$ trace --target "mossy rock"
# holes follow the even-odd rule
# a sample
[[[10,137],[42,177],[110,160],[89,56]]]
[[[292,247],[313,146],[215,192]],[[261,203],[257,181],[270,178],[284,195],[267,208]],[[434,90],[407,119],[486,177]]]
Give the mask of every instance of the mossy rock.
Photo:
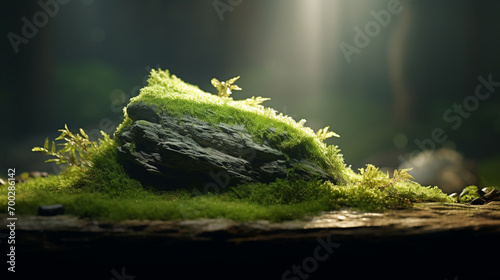
[[[414,202],[456,202],[455,198],[449,197],[436,187],[425,187],[412,181],[407,169],[395,170],[392,177],[370,164],[356,173],[346,166],[337,146],[326,146],[323,140],[333,134],[324,129],[316,133],[304,126],[305,120],[296,121],[260,104],[263,99],[255,98],[239,101],[223,96],[212,95],[184,82],[165,71],[152,70],[148,87],[143,88],[138,96],[132,99],[124,111],[126,117],[111,139],[106,133],[100,142],[89,142],[83,130],[78,134],[71,133],[67,127],[60,132],[69,137],[56,138],[64,143],[52,143],[50,150],[48,137],[44,146],[33,149],[54,157],[48,161],[64,159],[73,163],[59,175],[34,178],[16,184],[16,203],[19,207],[16,213],[24,215],[36,215],[40,205],[63,204],[66,214],[87,218],[118,220],[136,219],[159,220],[186,220],[208,218],[225,218],[237,221],[266,220],[273,222],[306,218],[324,211],[347,208],[369,211],[381,211],[387,209],[411,208]],[[10,186],[0,184],[0,213],[6,213]],[[73,150],[88,157],[79,162],[69,153]],[[91,149],[84,150],[77,142],[85,142]],[[63,149],[54,151],[61,144]],[[200,190],[209,193],[200,195]]]
[[[217,192],[226,187],[250,183],[268,183],[280,178],[293,177],[303,179],[317,178],[330,181],[335,184],[344,184],[349,182],[349,175],[353,172],[346,167],[337,147],[325,145],[320,137],[309,128],[303,126],[305,121],[297,122],[289,117],[279,114],[275,110],[243,101],[236,101],[231,98],[221,97],[205,92],[194,86],[185,83],[167,71],[153,70],[147,86],[143,88],[138,96],[132,99],[126,108],[125,114],[126,118],[115,134],[119,142],[119,158],[130,174],[160,189],[197,188],[207,192]]]

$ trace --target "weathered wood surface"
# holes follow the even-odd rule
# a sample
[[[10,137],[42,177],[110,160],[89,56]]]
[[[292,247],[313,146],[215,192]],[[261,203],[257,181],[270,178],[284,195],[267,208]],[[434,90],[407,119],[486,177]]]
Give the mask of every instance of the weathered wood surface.
[[[495,201],[485,205],[471,205],[432,203],[418,204],[411,210],[393,210],[377,213],[348,210],[326,212],[310,219],[272,223],[264,220],[245,222],[239,222],[223,219],[208,219],[181,221],[152,221],[130,220],[119,222],[109,222],[90,219],[80,219],[76,217],[66,215],[50,217],[28,216],[19,217],[17,223],[17,230],[28,232],[44,231],[48,232],[55,231],[100,233],[130,235],[156,234],[192,240],[199,239],[207,240],[211,235],[220,236],[224,231],[228,241],[235,237],[240,241],[244,239],[271,239],[288,233],[299,238],[298,232],[305,234],[309,231],[325,230],[334,233],[345,233],[361,235],[385,234],[390,235],[413,235],[424,234],[433,232],[466,229],[500,231],[500,202]],[[4,220],[7,215],[0,215]]]
[[[500,256],[500,202],[495,201],[484,205],[435,204],[429,203],[416,205],[413,210],[394,210],[381,213],[369,213],[346,210],[327,212],[307,220],[272,223],[265,221],[239,222],[222,219],[208,219],[184,221],[145,221],[131,220],[120,222],[110,222],[78,218],[66,215],[53,217],[19,216],[16,225],[18,263],[20,270],[33,267],[38,271],[49,268],[52,262],[58,263],[59,271],[87,271],[80,275],[97,279],[112,279],[111,271],[126,267],[130,274],[142,279],[150,279],[160,271],[166,270],[164,279],[173,279],[172,270],[181,271],[186,279],[215,274],[220,278],[240,279],[368,279],[367,277],[390,279],[500,279],[499,269],[493,269]],[[339,244],[326,261],[318,261],[315,270],[302,275],[288,274],[283,278],[283,274],[294,265],[300,266],[314,254],[314,249],[324,242]]]

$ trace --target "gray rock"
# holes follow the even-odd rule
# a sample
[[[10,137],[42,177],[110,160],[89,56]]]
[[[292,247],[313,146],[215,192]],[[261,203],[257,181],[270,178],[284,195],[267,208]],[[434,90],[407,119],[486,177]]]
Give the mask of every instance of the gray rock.
[[[120,144],[118,148],[120,162],[124,164],[129,173],[143,181],[160,189],[192,188],[196,187],[205,191],[219,191],[226,187],[244,183],[261,182],[268,183],[287,176],[287,171],[292,168],[296,169],[299,176],[305,178],[316,176],[326,179],[334,180],[315,163],[302,158],[291,159],[277,148],[277,144],[268,139],[262,139],[256,142],[243,125],[209,124],[191,116],[175,117],[165,114],[158,114],[154,108],[141,104],[131,104],[127,109],[128,116],[133,120],[132,124],[116,136]],[[287,134],[283,134],[282,138],[286,138]]]
[[[157,123],[159,121],[159,117],[154,106],[147,106],[143,104],[135,104],[133,105],[128,107],[127,109],[127,113],[130,118],[134,120],[144,120]]]

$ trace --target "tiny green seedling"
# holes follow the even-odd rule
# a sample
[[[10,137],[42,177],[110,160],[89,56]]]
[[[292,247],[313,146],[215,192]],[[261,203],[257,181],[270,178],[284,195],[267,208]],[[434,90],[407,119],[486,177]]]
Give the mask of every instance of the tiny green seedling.
[[[222,98],[230,98],[231,93],[232,95],[232,90],[242,90],[239,86],[235,85],[234,86],[234,82],[240,78],[240,76],[238,76],[221,83],[218,79],[214,78],[211,81],[212,85],[218,90],[218,96]],[[264,98],[259,96],[259,97],[252,96],[251,98],[248,98],[242,101],[246,104],[246,105],[257,108],[262,107],[262,103],[266,101],[270,100],[270,98]]]
[[[232,94],[232,90],[242,90],[239,86],[235,85],[234,86],[234,82],[240,78],[240,76],[238,76],[221,83],[218,79],[214,78],[211,81],[212,85],[218,90],[218,96],[222,98],[227,98]]]

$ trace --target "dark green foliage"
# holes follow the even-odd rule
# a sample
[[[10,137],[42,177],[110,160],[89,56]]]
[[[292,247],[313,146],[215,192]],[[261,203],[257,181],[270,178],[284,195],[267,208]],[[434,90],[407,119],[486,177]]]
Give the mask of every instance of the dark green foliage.
[[[281,205],[303,203],[301,202],[316,200],[320,200],[328,198],[330,191],[327,186],[323,184],[320,180],[312,180],[310,181],[290,179],[286,180],[278,179],[275,182],[268,184],[257,183],[253,184],[242,185],[232,188],[232,190],[226,194],[228,197],[232,197],[244,200],[249,202],[262,204],[263,205]]]

